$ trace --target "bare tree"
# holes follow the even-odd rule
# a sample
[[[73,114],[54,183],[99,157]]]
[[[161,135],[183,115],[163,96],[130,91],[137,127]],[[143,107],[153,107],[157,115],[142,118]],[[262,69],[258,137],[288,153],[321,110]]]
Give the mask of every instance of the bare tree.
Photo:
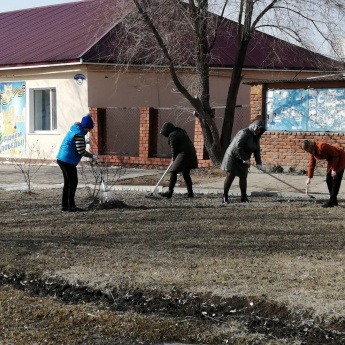
[[[214,165],[219,166],[224,153],[230,142],[234,119],[236,102],[243,75],[243,69],[248,49],[265,36],[260,30],[272,33],[300,46],[317,51],[321,50],[313,42],[311,38],[318,34],[322,41],[327,43],[334,56],[339,57],[340,47],[338,43],[342,28],[341,24],[345,11],[344,1],[330,0],[186,0],[127,0],[126,5],[126,16],[116,28],[116,40],[113,45],[118,61],[124,63],[136,63],[168,69],[177,90],[185,97],[195,110],[195,115],[201,123],[207,151]],[[210,99],[210,72],[213,66],[221,66],[221,61],[217,61],[218,40],[232,41],[228,48],[235,57],[226,100],[223,125],[220,134],[216,125]],[[287,47],[286,42],[276,39],[273,46],[267,46],[267,65],[275,66]],[[324,56],[305,50],[305,57],[314,61],[315,69],[320,69],[321,64],[325,64]],[[197,87],[194,82],[192,87],[185,81],[186,66],[197,78]],[[117,0],[117,2],[125,6],[123,1]]]
[[[126,169],[122,166],[116,167],[112,165],[106,160],[102,161],[94,162],[83,162],[87,164],[79,164],[78,169],[87,188],[88,193],[90,198],[92,199],[93,203],[102,202],[102,197],[111,190],[111,187],[115,186],[118,181],[125,173]]]
[[[26,154],[16,154],[15,152],[11,152],[12,154],[12,161],[15,168],[21,172],[27,185],[28,189],[28,193],[32,193],[32,181],[37,172],[40,170],[43,165],[45,165],[48,159],[51,155],[55,147],[52,145],[49,150],[50,151],[45,151],[41,146],[38,140],[27,145],[27,150]]]

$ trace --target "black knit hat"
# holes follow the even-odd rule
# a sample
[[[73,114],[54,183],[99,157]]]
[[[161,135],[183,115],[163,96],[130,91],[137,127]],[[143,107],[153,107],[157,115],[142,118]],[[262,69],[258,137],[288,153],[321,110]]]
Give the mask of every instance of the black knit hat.
[[[164,123],[160,131],[160,132],[163,136],[168,137],[172,131],[176,128],[172,123],[168,122]]]

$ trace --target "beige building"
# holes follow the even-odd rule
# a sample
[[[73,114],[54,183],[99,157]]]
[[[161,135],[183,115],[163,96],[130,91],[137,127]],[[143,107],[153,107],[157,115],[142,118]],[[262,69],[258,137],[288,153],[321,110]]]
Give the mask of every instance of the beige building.
[[[98,154],[110,156],[109,160],[115,164],[127,164],[145,166],[165,165],[170,152],[166,143],[157,136],[157,130],[162,122],[168,120],[186,129],[193,139],[199,131],[191,107],[175,88],[168,73],[139,64],[131,65],[126,69],[117,64],[115,55],[110,59],[104,43],[114,34],[112,30],[116,24],[110,22],[96,32],[85,29],[85,23],[89,23],[93,17],[101,13],[98,0],[90,0],[35,8],[0,14],[4,30],[0,38],[1,46],[7,48],[0,51],[0,88],[1,102],[0,125],[0,160],[9,160],[14,157],[35,158],[39,146],[41,158],[54,160],[64,137],[72,124],[80,120],[88,112],[92,113],[97,124],[92,140],[93,148]],[[322,57],[315,61],[305,58],[310,52],[286,43],[286,51],[293,55],[280,58],[280,62],[264,68],[262,64],[252,65],[248,62],[245,66],[243,82],[257,80],[306,78],[326,72],[332,61]],[[226,100],[232,68],[231,63],[224,58],[224,65],[211,67],[211,103],[216,110],[217,122],[221,127],[222,113]],[[235,122],[234,132],[248,125],[250,120],[250,85],[242,84],[237,101],[239,108],[239,114]],[[155,128],[145,134],[153,147],[143,150],[143,140],[140,130],[145,109],[155,109]],[[196,76],[191,68],[181,69],[181,75],[192,84]],[[208,160],[200,145],[199,160],[206,165]],[[266,41],[275,38],[262,34]],[[267,47],[261,43],[261,49],[267,52]],[[223,47],[227,57],[230,51]],[[250,53],[260,55],[256,50]]]

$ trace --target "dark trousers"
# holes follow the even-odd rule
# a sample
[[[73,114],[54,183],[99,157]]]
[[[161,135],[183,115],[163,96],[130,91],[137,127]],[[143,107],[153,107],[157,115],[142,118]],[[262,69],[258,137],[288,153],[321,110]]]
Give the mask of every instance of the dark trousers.
[[[78,180],[77,169],[75,165],[70,164],[57,160],[57,162],[62,171],[64,180],[63,192],[62,197],[62,207],[65,208],[72,208],[76,206],[75,203],[75,195],[78,183]]]
[[[343,176],[344,172],[344,170],[338,171],[336,176],[334,179],[331,175],[331,170],[327,173],[326,180],[326,181],[330,196],[330,198],[329,202],[333,204],[337,204],[337,196],[339,192]]]
[[[228,194],[231,186],[236,176],[229,173],[227,173],[227,175],[224,181],[224,197],[227,202],[228,199]],[[241,193],[241,197],[247,197],[246,190],[247,192],[247,176],[240,178],[239,184]]]
[[[186,184],[188,192],[191,193],[193,192],[192,184],[192,180],[190,176],[190,169],[186,169],[182,171],[182,174]],[[173,171],[170,174],[169,191],[173,192],[177,179],[177,173]]]

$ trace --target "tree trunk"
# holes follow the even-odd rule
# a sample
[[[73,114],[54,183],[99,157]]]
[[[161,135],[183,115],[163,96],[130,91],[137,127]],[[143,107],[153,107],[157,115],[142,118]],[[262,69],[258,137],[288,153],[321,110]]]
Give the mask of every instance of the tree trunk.
[[[199,119],[203,133],[204,143],[210,159],[215,167],[220,167],[222,160],[223,156],[222,149],[219,138],[219,134],[218,129],[215,122],[214,113],[205,113],[204,111],[200,111],[200,113],[196,113],[196,117]]]
[[[231,77],[231,80],[228,92],[225,111],[224,114],[224,118],[222,127],[221,140],[220,140],[223,153],[224,154],[231,141],[231,137],[234,121],[236,102],[238,94],[242,79],[242,75],[243,66],[248,46],[250,40],[246,40],[241,42],[239,50],[233,70]]]

